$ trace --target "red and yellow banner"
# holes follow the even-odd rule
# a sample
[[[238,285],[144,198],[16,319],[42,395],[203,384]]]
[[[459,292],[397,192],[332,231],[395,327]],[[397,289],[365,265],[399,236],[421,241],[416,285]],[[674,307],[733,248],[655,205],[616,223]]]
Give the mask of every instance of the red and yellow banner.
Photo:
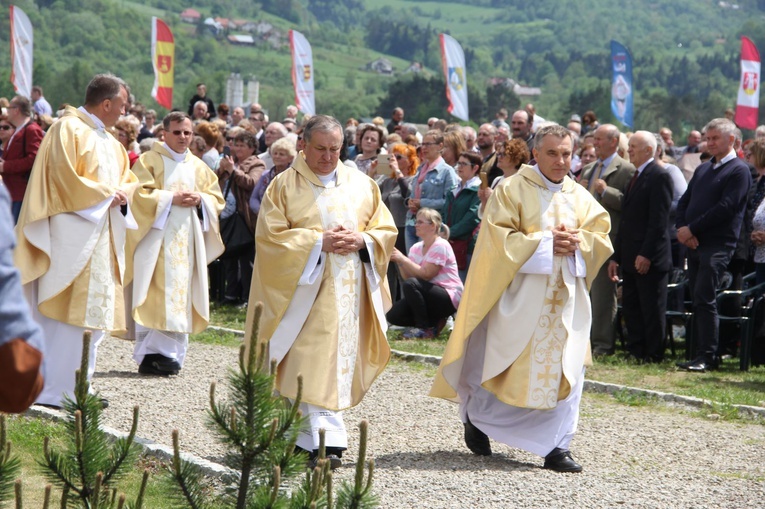
[[[737,105],[735,117],[735,122],[740,128],[751,129],[755,129],[758,124],[758,114],[760,90],[761,72],[761,64],[759,52],[752,40],[746,37],[742,37],[741,64],[741,78],[737,101]]]
[[[152,92],[152,97],[162,106],[168,109],[172,109],[172,103],[174,76],[174,39],[172,33],[166,23],[156,17],[152,17],[152,59],[155,75],[155,80]]]

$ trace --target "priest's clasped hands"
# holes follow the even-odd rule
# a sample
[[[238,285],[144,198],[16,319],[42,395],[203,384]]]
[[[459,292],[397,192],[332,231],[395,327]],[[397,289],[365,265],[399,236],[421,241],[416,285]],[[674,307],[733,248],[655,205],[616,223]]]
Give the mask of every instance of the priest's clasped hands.
[[[122,206],[127,204],[127,195],[124,190],[117,189],[115,193],[111,207]]]
[[[364,248],[365,244],[363,237],[360,233],[349,230],[342,226],[337,226],[324,232],[323,236],[322,251],[333,253],[340,255],[346,255],[360,250]]]
[[[173,196],[172,205],[175,205],[185,207],[198,207],[201,203],[201,196],[199,193],[187,191],[175,191]]]
[[[580,241],[577,235],[579,230],[577,229],[569,229],[564,224],[560,224],[552,229],[553,239],[553,245],[554,255],[561,256],[573,256],[578,248]]]

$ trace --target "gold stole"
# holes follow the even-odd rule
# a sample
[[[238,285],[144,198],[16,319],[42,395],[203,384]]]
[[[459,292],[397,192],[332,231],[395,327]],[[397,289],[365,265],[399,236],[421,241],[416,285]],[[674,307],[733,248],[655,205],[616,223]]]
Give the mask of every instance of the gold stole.
[[[570,294],[564,279],[563,271],[568,271],[568,262],[565,257],[556,255],[553,259],[553,272],[546,279],[546,288],[543,306],[530,341],[517,360],[500,375],[484,383],[485,387],[496,394],[505,394],[503,401],[514,406],[539,409],[548,409],[555,408],[558,401],[566,398],[572,388],[563,374],[563,354],[567,339],[567,332],[563,322],[563,309],[569,299]],[[555,226],[563,224],[570,229],[576,229],[578,225],[573,203],[569,202],[566,194],[540,188],[541,230],[552,230]]]
[[[333,280],[336,299],[337,325],[337,382],[338,406],[342,408],[351,406],[354,371],[358,349],[360,298],[364,273],[358,252],[343,256],[328,252],[326,259]],[[320,187],[311,183],[324,231],[340,225],[351,231],[358,231],[358,218],[356,212],[359,205],[356,199],[357,194],[345,192],[339,187]]]

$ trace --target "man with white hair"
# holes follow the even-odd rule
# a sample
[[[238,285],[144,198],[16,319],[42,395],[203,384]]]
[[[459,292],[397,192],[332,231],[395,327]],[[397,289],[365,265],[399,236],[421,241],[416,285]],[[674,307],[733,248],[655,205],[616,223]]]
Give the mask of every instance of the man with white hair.
[[[669,171],[656,163],[654,159],[657,145],[656,137],[648,131],[636,131],[630,139],[628,150],[631,162],[638,168],[626,190],[622,205],[621,222],[614,244],[614,253],[608,267],[609,275],[614,282],[618,281],[620,267],[623,281],[623,312],[627,330],[626,350],[639,362],[662,362],[664,353],[668,274],[672,267],[671,244],[667,229],[673,193],[672,179]]]
[[[212,100],[207,95],[207,89],[205,83],[197,83],[196,94],[190,99],[188,107],[188,114],[195,120],[194,109],[196,104],[199,100],[205,102],[207,114],[208,112],[210,118],[214,118],[216,115],[216,109]]]
[[[207,120],[209,118],[209,114],[206,102],[200,100],[195,103],[193,107],[193,111],[192,116],[193,121],[198,122],[203,120]]]
[[[296,123],[297,122],[298,108],[294,105],[289,105],[286,109],[286,118],[288,118],[292,120],[292,121]]]

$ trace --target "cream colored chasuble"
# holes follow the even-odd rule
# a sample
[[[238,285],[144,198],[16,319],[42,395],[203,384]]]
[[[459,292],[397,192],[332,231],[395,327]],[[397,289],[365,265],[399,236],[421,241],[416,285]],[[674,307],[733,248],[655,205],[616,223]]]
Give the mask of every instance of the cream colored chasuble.
[[[197,260],[205,260],[203,236],[197,217],[197,208],[172,206],[173,193],[177,191],[193,191],[196,187],[194,167],[185,162],[178,162],[163,155],[164,177],[155,225],[142,240],[136,250],[133,304],[141,313],[134,313],[134,317],[144,316],[151,317],[155,323],[140,323],[146,320],[135,319],[142,325],[160,330],[185,333],[193,332],[192,313],[192,295],[198,295],[204,301],[199,309],[207,310],[207,289],[195,288],[192,292],[192,284],[207,287],[206,264],[197,267]]]
[[[568,332],[575,306],[569,304],[578,299],[571,299],[570,295],[576,291],[577,282],[564,256],[554,256],[552,274],[545,276],[537,274],[518,274],[499,304],[489,314],[489,330],[504,337],[508,332],[507,323],[516,323],[512,335],[518,334],[520,339],[530,332],[530,340],[520,355],[500,377],[504,386],[512,384],[515,388],[511,393],[511,401],[504,402],[520,407],[542,409],[555,408],[558,401],[565,398],[570,392],[570,384],[563,376],[563,354],[567,344]],[[567,228],[574,229],[578,226],[573,203],[569,202],[565,194],[539,188],[541,211],[540,226],[543,231],[551,231],[556,225],[565,224]],[[508,298],[512,300],[527,320],[509,321],[502,308]],[[530,323],[531,331],[523,329],[522,322]],[[539,316],[536,321],[529,321],[528,316]],[[491,346],[493,338],[486,338]],[[535,304],[542,308],[530,309]],[[580,278],[579,285],[585,284]],[[541,279],[545,285],[539,285]]]
[[[124,269],[124,251],[111,246],[113,232],[115,246],[123,246],[125,238],[125,221],[112,215],[121,215],[120,207],[112,207],[112,199],[110,198],[93,207],[76,213],[62,213],[50,217],[50,246],[57,251],[57,256],[52,256],[50,268],[39,280],[39,303],[43,303],[57,295],[71,284],[90,262],[84,323],[85,328],[115,330],[115,306],[122,303],[122,297],[116,295],[115,253],[119,258],[120,278]],[[119,188],[121,175],[111,136],[101,130],[94,130],[95,148],[99,165],[97,171],[99,182],[111,188]],[[33,223],[25,233],[34,241],[37,223]]]

